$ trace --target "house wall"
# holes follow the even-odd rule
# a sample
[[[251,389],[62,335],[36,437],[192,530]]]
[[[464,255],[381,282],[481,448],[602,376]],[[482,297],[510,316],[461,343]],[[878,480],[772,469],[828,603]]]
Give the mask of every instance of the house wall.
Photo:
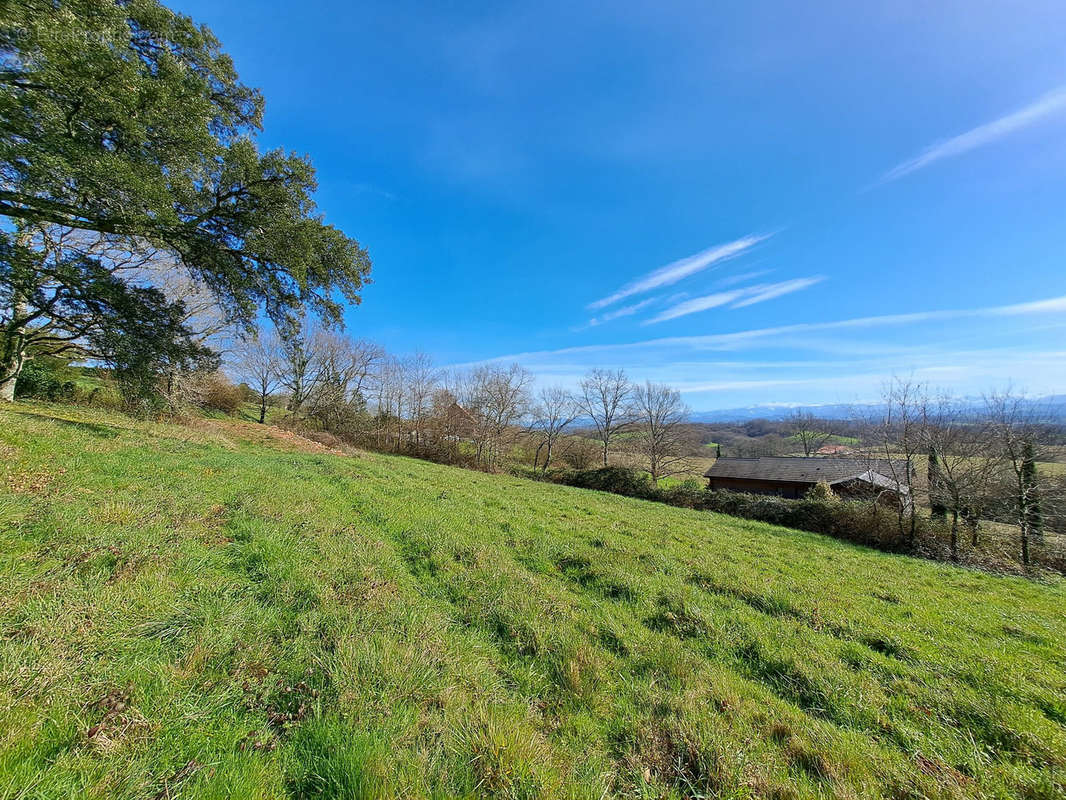
[[[708,479],[708,489],[721,490],[771,495],[794,499],[798,499],[804,497],[813,484],[809,483],[778,481],[759,479],[727,478],[713,477]]]

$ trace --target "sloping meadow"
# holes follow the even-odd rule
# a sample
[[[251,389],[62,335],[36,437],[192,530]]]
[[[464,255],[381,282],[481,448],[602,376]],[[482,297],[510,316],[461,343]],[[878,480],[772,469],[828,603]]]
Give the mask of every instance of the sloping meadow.
[[[822,536],[594,492],[377,455],[346,456],[280,451],[243,439],[238,425],[230,438],[69,408],[21,405],[0,412],[0,797],[692,797],[1062,797],[1066,791],[1066,588],[1000,577],[867,550]]]

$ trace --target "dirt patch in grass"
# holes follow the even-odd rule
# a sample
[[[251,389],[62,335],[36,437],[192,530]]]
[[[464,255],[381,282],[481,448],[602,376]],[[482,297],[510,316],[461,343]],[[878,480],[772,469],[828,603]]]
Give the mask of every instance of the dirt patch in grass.
[[[19,471],[8,468],[5,472],[5,482],[8,490],[15,494],[37,495],[46,493],[49,487],[58,475],[65,474],[67,470],[63,468],[54,471],[42,470]]]
[[[939,760],[928,758],[920,754],[915,754],[915,763],[919,771],[935,780],[942,785],[949,787],[966,788],[973,784],[972,778]]]
[[[127,689],[111,689],[98,699],[89,705],[88,711],[100,719],[86,731],[85,741],[93,749],[99,752],[111,752],[124,744],[147,740],[151,735],[151,724],[131,703],[131,692]]]
[[[724,769],[717,755],[683,732],[673,720],[650,720],[640,727],[631,740],[623,759],[628,768],[647,784],[659,784],[678,789],[684,797],[716,797],[723,785]]]
[[[387,605],[398,593],[398,586],[392,581],[369,576],[348,582],[339,582],[334,585],[335,596],[342,605],[364,605],[381,608]]]
[[[350,455],[335,442],[333,447],[297,433],[270,425],[261,425],[233,420],[191,418],[183,421],[184,426],[197,431],[215,434],[229,440],[232,446],[234,441],[248,442],[287,452],[296,452],[319,454]]]

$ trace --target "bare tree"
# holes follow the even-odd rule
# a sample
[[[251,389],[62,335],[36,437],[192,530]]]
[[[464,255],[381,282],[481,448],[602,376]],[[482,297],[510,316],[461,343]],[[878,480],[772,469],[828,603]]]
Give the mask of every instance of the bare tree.
[[[390,442],[394,442],[393,448],[398,450],[402,447],[404,439],[404,413],[406,406],[406,364],[401,360],[391,355],[384,358],[380,367],[376,384],[375,407],[378,429],[379,447],[389,447]]]
[[[385,356],[385,351],[380,345],[366,339],[356,339],[333,332],[320,334],[323,364],[328,377],[341,389],[345,403],[365,406],[367,402],[367,395],[377,375],[377,371]]]
[[[898,488],[906,485],[910,490],[910,502],[897,504],[897,520],[900,533],[907,547],[914,548],[919,521],[913,468],[917,458],[929,450],[924,427],[927,414],[928,399],[924,386],[909,379],[896,378],[882,389],[884,412],[880,419],[871,420],[868,427],[875,432],[872,453],[880,459],[880,467],[889,471]]]
[[[314,381],[305,394],[301,410],[307,415],[318,419],[329,428],[350,422],[353,414],[363,414],[367,407],[367,391],[377,376],[377,368],[384,357],[384,351],[375,343],[362,339],[354,339],[334,331],[318,330],[312,343],[314,354]]]
[[[990,427],[988,420],[977,418],[957,401],[946,395],[926,407],[922,427],[929,451],[937,455],[929,489],[930,505],[942,505],[950,519],[951,538],[950,543],[952,559],[958,559],[959,527],[960,520],[967,524],[971,533],[971,546],[977,547],[979,522],[999,466],[999,460],[989,451]]]
[[[297,329],[282,333],[280,337],[282,346],[279,362],[281,369],[281,383],[289,394],[288,407],[293,411],[301,410],[317,385],[322,375],[322,359],[320,329],[313,324],[305,324]]]
[[[835,434],[831,421],[819,419],[809,412],[797,410],[790,415],[789,420],[793,438],[799,442],[805,456],[810,457],[830,441]]]
[[[1043,531],[1041,504],[1055,495],[1056,484],[1048,475],[1037,470],[1037,462],[1051,459],[1051,453],[1044,440],[1033,403],[1008,391],[995,393],[986,398],[986,413],[989,423],[989,456],[996,454],[1002,459],[1010,476],[1012,500],[1011,506],[1014,523],[1019,527],[1022,564],[1030,564],[1030,540],[1042,538]]]
[[[477,421],[475,436],[478,463],[491,470],[496,466],[509,429],[518,423],[529,409],[529,386],[533,376],[517,363],[506,368],[498,365],[481,366],[471,374],[470,397],[470,410]]]
[[[120,270],[134,283],[148,285],[160,290],[169,301],[182,303],[181,323],[191,333],[190,340],[218,354],[223,360],[231,358],[252,333],[235,322],[210,287],[195,278],[168,252],[156,250],[144,242],[139,258]],[[209,387],[219,379],[212,369],[188,371],[172,368],[163,375],[162,393],[171,409],[175,411],[185,406],[202,404]],[[91,252],[115,259],[116,251],[112,241],[106,238],[92,239]]]
[[[185,304],[183,327],[195,334],[190,341],[221,351],[218,342],[207,340],[228,326],[219,321],[224,316],[216,298],[180,270],[170,257],[143,240],[133,240],[55,225],[19,224],[13,236],[22,255],[6,262],[7,270],[0,270],[0,402],[13,400],[16,381],[24,365],[35,356],[92,358],[101,355],[92,348],[91,334],[112,323],[104,312],[113,302],[87,292],[89,286],[106,275],[112,286],[128,283],[141,288],[149,285],[159,289],[169,301],[180,300]],[[94,278],[71,266],[91,264]],[[185,291],[175,287],[181,274]],[[210,312],[214,321],[208,326],[204,320]]]
[[[204,284],[194,279],[168,255],[154,252],[138,271],[138,278],[161,290],[168,299],[182,302],[184,307],[183,324],[192,332],[194,341],[224,356],[229,354],[242,343],[244,331],[234,324],[214,293]]]
[[[271,332],[248,338],[241,341],[236,350],[236,377],[246,383],[256,394],[259,411],[259,424],[264,423],[269,399],[282,385],[281,341],[275,333]]]
[[[614,371],[599,369],[591,369],[580,383],[580,393],[577,399],[582,412],[591,418],[598,438],[602,445],[602,458],[604,467],[608,465],[610,445],[613,438],[628,424],[630,417],[628,402],[632,387],[624,371],[620,370]]]
[[[580,412],[571,393],[559,386],[543,387],[538,394],[531,413],[532,417],[530,431],[537,443],[533,463],[534,470],[537,468],[541,452],[545,454],[542,471],[547,472],[556,445],[565,430],[576,418]]]
[[[423,448],[427,424],[433,412],[433,397],[439,387],[440,373],[433,365],[431,357],[423,353],[417,353],[407,359],[405,371],[406,404],[414,438],[415,449]]]
[[[634,443],[653,482],[688,470],[689,465],[683,451],[685,445],[683,428],[689,413],[678,391],[666,385],[647,382],[632,389],[634,427],[636,434]]]

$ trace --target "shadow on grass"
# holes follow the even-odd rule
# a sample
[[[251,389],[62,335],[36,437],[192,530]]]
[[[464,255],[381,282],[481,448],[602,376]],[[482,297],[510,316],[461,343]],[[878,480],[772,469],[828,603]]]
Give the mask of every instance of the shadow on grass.
[[[20,411],[10,411],[10,413],[34,419],[43,419],[84,431],[99,438],[114,439],[126,428],[111,424],[72,420],[47,414],[35,413]]]

